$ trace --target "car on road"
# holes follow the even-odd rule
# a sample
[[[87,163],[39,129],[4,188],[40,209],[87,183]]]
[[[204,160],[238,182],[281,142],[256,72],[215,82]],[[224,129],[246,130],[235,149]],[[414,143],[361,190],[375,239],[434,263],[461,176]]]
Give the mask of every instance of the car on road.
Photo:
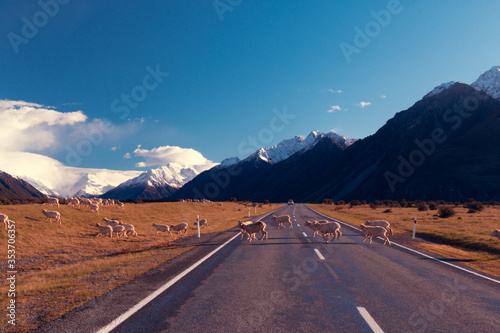
[[[288,205],[294,205],[294,201],[291,199],[289,200],[288,201]]]

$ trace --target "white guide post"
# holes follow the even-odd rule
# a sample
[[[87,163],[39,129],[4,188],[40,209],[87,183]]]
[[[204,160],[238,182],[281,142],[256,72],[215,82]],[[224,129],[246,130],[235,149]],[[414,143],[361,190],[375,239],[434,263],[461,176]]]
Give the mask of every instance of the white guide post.
[[[248,209],[248,217],[252,216],[250,214],[250,206]]]
[[[199,219],[199,215],[196,216],[197,233],[198,238],[200,238],[200,230]]]
[[[417,221],[417,217],[415,217],[414,219],[413,232],[412,237],[413,241],[415,239],[416,229]]]

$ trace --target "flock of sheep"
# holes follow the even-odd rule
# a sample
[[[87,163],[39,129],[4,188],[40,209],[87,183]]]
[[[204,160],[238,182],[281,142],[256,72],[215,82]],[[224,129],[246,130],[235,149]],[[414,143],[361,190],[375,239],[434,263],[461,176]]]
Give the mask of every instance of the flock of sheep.
[[[110,199],[105,199],[95,198],[91,199],[85,198],[79,198],[73,197],[60,202],[58,198],[48,198],[46,203],[44,205],[59,207],[63,202],[69,206],[76,207],[88,207],[93,212],[99,214],[99,207],[104,205],[108,206],[115,205],[124,210],[125,206],[121,201]],[[95,224],[95,226],[98,230],[96,237],[102,236],[104,237],[109,236],[111,239],[113,235],[120,237],[137,236],[137,232],[134,225],[125,223],[118,220],[114,220],[104,217],[102,220],[107,223],[105,225]],[[170,236],[174,230],[177,234],[181,233],[184,234],[187,232],[188,224],[184,222],[177,224],[168,226],[168,225],[153,223],[152,225],[156,231],[155,236],[160,232],[167,232]],[[56,223],[62,224],[61,214],[57,211],[49,211],[43,208],[42,213],[45,217],[45,222]],[[0,219],[3,223],[6,230],[7,228],[9,217],[5,214],[0,214]],[[197,222],[202,229],[208,226],[208,222],[205,218]]]

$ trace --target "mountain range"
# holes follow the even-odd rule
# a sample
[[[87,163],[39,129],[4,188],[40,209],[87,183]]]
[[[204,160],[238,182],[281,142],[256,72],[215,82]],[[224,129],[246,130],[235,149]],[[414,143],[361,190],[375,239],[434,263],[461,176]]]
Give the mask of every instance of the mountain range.
[[[43,198],[44,194],[39,191],[27,182],[21,179],[14,177],[7,173],[0,171],[0,199],[10,199],[8,200],[18,199],[20,200],[30,198]]]
[[[438,86],[407,110],[399,112],[374,134],[346,146],[339,145],[332,137],[321,138],[309,150],[296,152],[289,157],[276,163],[266,163],[265,155],[257,152],[252,159],[247,159],[232,165],[216,168],[202,173],[175,193],[171,198],[205,197],[214,200],[226,200],[232,197],[242,200],[283,202],[291,198],[297,201],[318,202],[325,198],[348,200],[362,199],[371,201],[389,199],[462,201],[472,196],[478,200],[500,200],[500,104],[498,92],[500,85],[499,67],[495,66],[471,85],[458,82],[451,82]]]
[[[275,146],[259,149],[242,160],[236,157],[225,159],[219,165],[200,173],[194,167],[174,163],[144,172],[73,168],[59,165],[56,172],[66,181],[57,183],[40,175],[34,176],[13,168],[13,175],[24,179],[44,194],[55,196],[99,196],[124,200],[150,200],[190,198],[207,198],[213,200],[226,200],[234,196],[241,200],[264,201],[284,201],[292,198],[297,201],[320,201],[325,198],[348,200],[421,199],[464,200],[471,197],[481,200],[500,200],[499,124],[500,120],[500,67],[496,66],[483,74],[471,85],[453,81],[437,86],[407,110],[399,112],[375,133],[361,140],[348,139],[334,132],[324,133],[314,131],[304,138],[300,136],[285,140]]]

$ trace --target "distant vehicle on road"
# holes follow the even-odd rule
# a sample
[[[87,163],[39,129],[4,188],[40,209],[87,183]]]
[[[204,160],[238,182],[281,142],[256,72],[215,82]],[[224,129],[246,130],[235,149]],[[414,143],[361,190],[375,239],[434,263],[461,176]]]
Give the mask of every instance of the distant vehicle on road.
[[[291,198],[288,202],[288,205],[294,205],[294,202]]]

